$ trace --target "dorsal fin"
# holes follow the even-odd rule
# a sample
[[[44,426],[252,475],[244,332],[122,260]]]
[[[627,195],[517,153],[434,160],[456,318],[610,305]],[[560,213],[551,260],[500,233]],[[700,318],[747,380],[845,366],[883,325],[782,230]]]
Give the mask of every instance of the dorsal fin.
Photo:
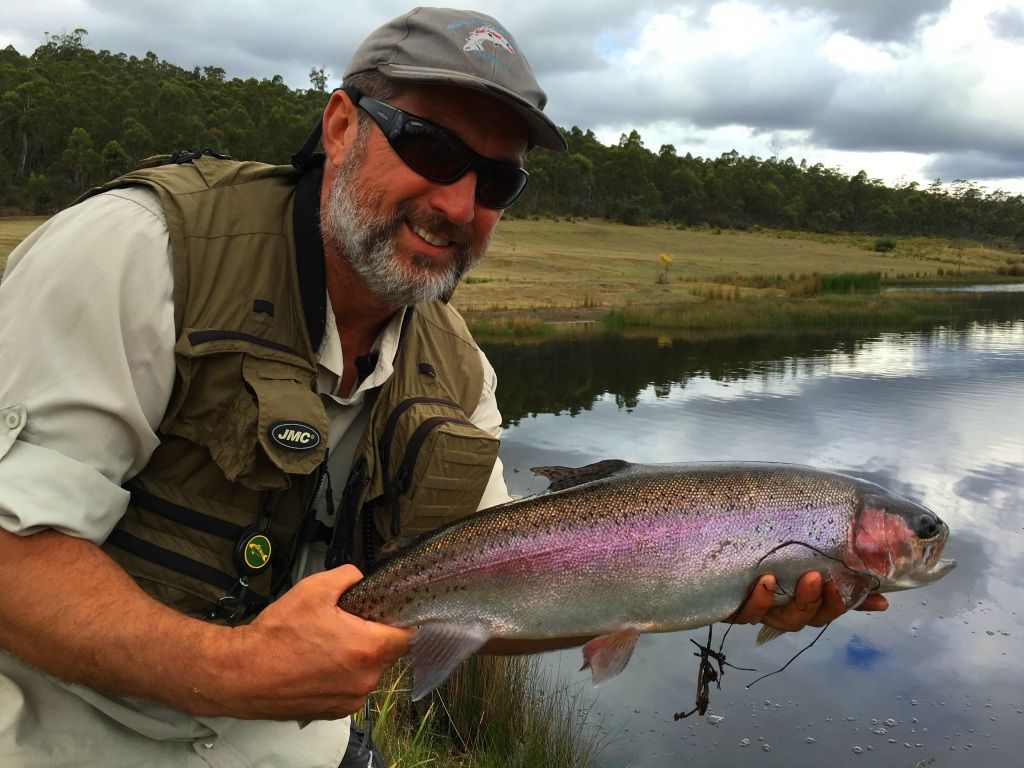
[[[631,464],[623,460],[608,459],[576,468],[560,466],[551,466],[535,467],[530,470],[534,473],[546,477],[551,482],[548,491],[559,491],[596,480],[610,477],[628,468]]]

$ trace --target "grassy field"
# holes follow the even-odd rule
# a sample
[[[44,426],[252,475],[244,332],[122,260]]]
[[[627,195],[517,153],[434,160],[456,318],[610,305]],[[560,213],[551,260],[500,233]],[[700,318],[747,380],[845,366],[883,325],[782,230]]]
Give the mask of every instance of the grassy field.
[[[7,217],[0,219],[0,274],[2,274],[8,255],[25,237],[46,220],[46,217]]]
[[[585,310],[694,301],[704,298],[710,285],[732,283],[736,277],[780,275],[785,278],[816,273],[879,272],[886,281],[926,279],[950,279],[949,274],[994,274],[998,268],[1021,262],[1021,255],[973,244],[960,248],[940,238],[900,238],[895,249],[882,254],[873,250],[875,237],[767,231],[749,232],[673,228],[666,226],[633,227],[597,220],[562,221],[505,220],[498,227],[487,256],[458,289],[452,303],[467,314],[551,308]],[[744,286],[738,291],[742,297],[779,293],[766,289]],[[671,259],[667,265],[660,259],[663,253]]]

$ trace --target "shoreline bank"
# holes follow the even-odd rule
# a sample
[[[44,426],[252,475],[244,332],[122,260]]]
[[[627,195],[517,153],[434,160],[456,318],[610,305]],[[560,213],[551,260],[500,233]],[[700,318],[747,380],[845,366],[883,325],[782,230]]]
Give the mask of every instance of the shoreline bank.
[[[471,332],[484,338],[548,336],[590,328],[605,331],[669,331],[738,334],[851,330],[865,330],[914,328],[923,324],[996,316],[1005,320],[1024,316],[1024,290],[989,293],[969,291],[904,290],[897,292],[801,297],[768,297],[706,298],[683,302],[641,304],[618,307],[589,307],[573,308],[547,307],[517,310],[471,310],[463,313]]]

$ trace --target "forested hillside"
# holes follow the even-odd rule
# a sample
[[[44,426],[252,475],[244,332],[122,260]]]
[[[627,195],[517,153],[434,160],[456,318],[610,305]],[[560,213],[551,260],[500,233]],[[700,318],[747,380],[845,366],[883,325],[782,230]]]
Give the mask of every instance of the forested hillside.
[[[283,163],[304,140],[329,95],[323,69],[311,69],[309,89],[291,89],[280,79],[227,79],[223,69],[212,65],[186,70],[148,53],[144,58],[90,49],[84,44],[85,29],[51,37],[28,57],[9,47],[0,52],[0,209],[46,213],[61,207],[87,187],[130,169],[142,158],[183,148],[211,148],[238,158]],[[668,144],[652,152],[635,130],[610,147],[600,143],[591,131],[572,126],[567,132],[568,153],[533,152],[526,163],[532,180],[513,214],[606,217],[634,225],[657,219],[689,226],[744,227],[757,226],[828,231],[870,232],[881,235],[924,234],[987,240],[1024,248],[1024,196],[988,191],[969,181],[890,187],[862,172],[852,176],[805,160],[747,157],[731,152],[716,158],[694,157]]]

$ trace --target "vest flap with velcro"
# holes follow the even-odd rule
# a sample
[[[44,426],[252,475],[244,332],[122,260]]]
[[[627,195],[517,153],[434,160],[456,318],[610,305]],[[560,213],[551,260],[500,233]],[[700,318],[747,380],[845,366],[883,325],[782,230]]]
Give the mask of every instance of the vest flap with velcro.
[[[243,364],[243,374],[247,385],[255,393],[258,406],[258,435],[260,446],[276,467],[289,474],[307,475],[316,470],[326,457],[329,423],[321,398],[311,388],[311,376],[315,378],[315,373],[290,363],[255,359],[248,356]]]
[[[183,333],[176,346],[179,374],[172,402],[161,427],[162,431],[185,438],[206,448],[227,479],[257,490],[281,489],[290,486],[289,474],[310,475],[320,464],[326,455],[328,420],[321,400],[313,390],[316,371],[304,358],[285,349],[275,348],[243,334],[194,331]],[[284,424],[316,434],[315,441],[292,444],[276,440],[270,435],[275,426]],[[188,396],[193,391],[203,391],[203,398]]]
[[[408,484],[404,484],[401,499],[406,509],[404,531],[416,534],[429,531],[476,511],[497,457],[499,440],[471,424],[457,421],[434,422],[428,419],[419,429],[428,430],[413,457],[412,472]]]

